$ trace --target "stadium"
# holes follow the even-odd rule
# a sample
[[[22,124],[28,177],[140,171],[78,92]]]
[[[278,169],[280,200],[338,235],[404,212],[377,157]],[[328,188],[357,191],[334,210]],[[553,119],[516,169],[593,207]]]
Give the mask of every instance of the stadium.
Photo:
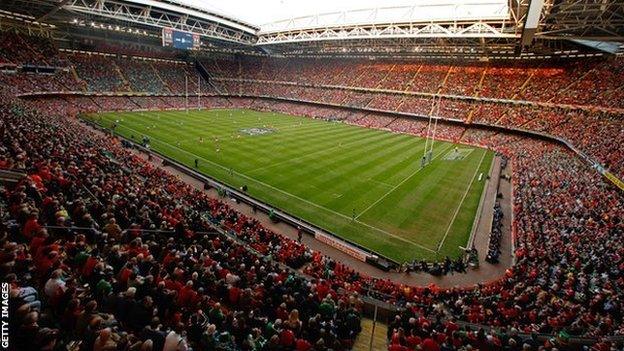
[[[1,0],[0,5],[0,185],[2,300],[0,348],[8,350],[272,351],[411,350],[624,350],[624,2],[615,0],[369,0],[339,2],[170,0]]]

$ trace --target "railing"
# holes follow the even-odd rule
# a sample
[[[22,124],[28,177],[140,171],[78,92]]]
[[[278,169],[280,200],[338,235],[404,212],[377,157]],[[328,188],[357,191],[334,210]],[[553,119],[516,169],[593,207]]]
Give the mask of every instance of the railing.
[[[15,182],[19,182],[19,181],[27,176],[23,171],[24,170],[14,170],[2,169],[4,170],[0,170],[0,180],[4,181]]]
[[[93,231],[91,230],[99,231],[103,230],[100,228],[89,227],[71,226],[62,226],[46,225],[42,225],[43,228],[48,229],[70,230],[73,231]],[[133,228],[123,229],[122,233],[134,231],[144,233],[170,234],[174,234],[176,232],[173,230],[147,229]],[[193,231],[193,233],[201,235],[215,235],[218,233],[213,232],[199,231]]]

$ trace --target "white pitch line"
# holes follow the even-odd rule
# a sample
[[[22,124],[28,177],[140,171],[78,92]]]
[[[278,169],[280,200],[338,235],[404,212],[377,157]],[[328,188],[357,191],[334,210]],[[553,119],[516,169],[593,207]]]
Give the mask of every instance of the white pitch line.
[[[276,127],[275,129],[278,131],[296,129],[306,130],[311,129],[315,129],[320,125],[312,123],[307,123],[309,124],[289,124],[282,127]],[[314,128],[304,128],[306,127],[316,127]],[[320,131],[323,128],[319,128]]]
[[[439,252],[449,233],[451,228],[466,197],[474,181],[479,170],[483,160],[487,152],[488,151],[484,151],[479,163],[471,180],[468,185],[458,206],[455,211],[453,216],[442,239],[438,245],[436,252]]]
[[[394,187],[390,184],[386,183],[385,182],[376,180],[372,178],[368,178],[367,181],[370,181],[378,184],[383,186],[390,187]]]
[[[376,227],[370,225],[347,216],[343,214],[319,205],[297,196],[272,186],[256,179],[235,171],[232,172],[244,178],[245,178],[291,197],[295,198],[312,206],[322,209],[351,221],[356,222],[369,228],[378,231],[402,241],[409,243],[429,252],[435,253],[435,251],[412,241],[401,237]],[[166,142],[161,141],[157,139],[152,139],[154,140],[171,147],[196,158],[201,159],[215,166],[224,169],[230,173],[231,169],[182,149]],[[125,128],[139,133],[138,131],[126,126]]]
[[[391,193],[393,192],[399,187],[423,169],[425,167],[421,167],[408,176],[398,184],[396,185],[392,188],[386,193],[374,202],[359,214],[354,218],[357,219],[381,201]],[[449,149],[453,144],[450,144],[445,150],[437,154],[432,160],[433,161]]]

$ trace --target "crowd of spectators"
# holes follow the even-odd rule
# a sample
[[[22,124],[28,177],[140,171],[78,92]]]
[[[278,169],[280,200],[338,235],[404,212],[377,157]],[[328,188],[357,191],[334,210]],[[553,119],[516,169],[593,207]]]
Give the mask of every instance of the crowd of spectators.
[[[157,110],[164,110],[175,107],[172,102],[165,98],[159,97],[132,97],[128,98],[133,102],[132,103],[136,104],[139,109],[150,110],[156,109]]]
[[[204,79],[200,77],[197,71],[186,63],[182,62],[153,62],[152,66],[156,71],[158,75],[166,85],[170,93],[179,94],[185,94],[187,88],[190,95],[198,93],[201,88],[201,93],[207,93],[212,92],[208,83]]]
[[[366,107],[373,109],[377,109],[387,111],[398,111],[400,107],[404,102],[404,96],[400,95],[387,95],[373,94]]]
[[[83,86],[72,75],[67,69],[58,69],[50,73],[43,74],[39,73],[28,72],[20,68],[16,68],[13,70],[0,72],[0,84],[7,88],[14,94],[37,92],[57,92],[78,91],[83,90]]]
[[[556,333],[563,330],[573,335],[597,336],[622,333],[621,312],[623,249],[615,244],[622,233],[623,197],[575,156],[558,146],[519,137],[477,132],[470,135],[475,144],[488,145],[509,156],[513,163],[515,195],[514,206],[517,234],[516,266],[512,267],[503,278],[488,284],[463,289],[415,288],[369,277],[277,234],[268,240],[259,223],[236,213],[218,200],[190,201],[177,186],[146,182],[144,186],[151,189],[164,188],[160,194],[170,200],[182,198],[182,203],[171,207],[158,202],[152,206],[175,218],[185,218],[188,202],[210,209],[210,218],[235,232],[249,247],[280,262],[300,268],[313,279],[345,293],[372,293],[398,305],[413,309],[417,306],[418,313],[430,320],[445,320],[451,317],[462,321],[516,329],[521,332]],[[84,234],[87,238],[85,244],[97,248],[98,260],[106,261],[106,248],[114,244],[99,237],[102,228],[111,223],[109,215],[102,217],[111,200],[104,184],[116,178],[94,177],[104,183],[87,187],[91,195],[79,188],[84,198],[95,198],[102,203],[86,222],[71,216],[62,220],[82,227],[99,228],[95,231],[75,232],[71,238]],[[135,223],[115,215],[115,224],[119,225],[122,233],[116,252],[131,250],[133,239],[140,238],[142,247],[159,237],[144,234],[136,235],[141,230],[168,230],[180,235],[198,238],[194,233],[205,230],[197,216],[187,222],[183,232],[170,223],[163,225],[160,214],[152,221]],[[125,156],[112,163],[154,181],[148,174],[157,174],[160,182],[175,182],[173,178],[125,153],[108,140],[94,147]],[[46,116],[37,122],[20,116],[20,122],[30,126],[51,123],[62,131],[75,129],[81,136],[52,135],[50,139],[90,145],[99,137],[83,130],[76,122]],[[19,157],[9,154],[2,158],[6,167],[29,169],[42,179],[41,166],[24,155]],[[278,108],[312,116],[332,114],[332,110],[317,114],[316,107],[291,103],[280,103]],[[270,109],[276,105],[260,99],[240,99],[243,106]],[[67,166],[71,171],[62,178],[70,178],[71,172],[93,172],[93,165],[87,170],[78,167],[80,160],[70,156]],[[113,204],[124,203],[123,189],[143,189],[127,184],[116,188]],[[110,332],[120,338],[124,335],[119,326],[119,317]],[[21,125],[8,118],[16,111],[5,111],[2,119],[17,127]],[[43,168],[59,172],[65,168],[60,164],[52,163]],[[48,150],[42,158],[56,163],[61,156],[51,157]],[[58,191],[52,199],[60,198],[66,187],[50,187]],[[185,270],[179,284],[185,286],[185,281],[193,272]],[[173,325],[164,323],[158,330],[174,331]],[[350,115],[343,118],[358,121],[367,117]],[[109,306],[105,300],[94,298],[98,306]],[[438,336],[431,329],[422,329],[418,332]],[[403,126],[412,121],[398,118],[396,123]],[[26,214],[18,232],[22,233],[28,219]],[[464,343],[475,346],[473,338],[462,338]],[[124,292],[130,286],[121,284],[115,291]],[[175,281],[177,271],[172,267],[168,272]],[[132,182],[133,176],[127,175],[120,182]],[[79,153],[85,155],[104,155],[95,151]],[[61,200],[61,205],[69,207],[73,201]],[[10,130],[11,135],[24,135],[20,130]],[[228,324],[223,330],[231,332],[235,324]],[[212,297],[224,307],[228,301]],[[75,269],[70,260],[63,260],[63,264]],[[49,224],[39,214],[36,222]],[[133,199],[140,199],[147,195],[131,194]],[[116,316],[113,310],[103,308],[103,312]],[[43,189],[51,185],[47,180],[42,180]],[[131,228],[136,228],[135,236],[128,237]],[[147,278],[147,273],[137,268],[141,277]],[[464,129],[459,126],[447,125],[447,129]],[[432,338],[439,345],[446,343],[442,339]],[[113,270],[115,281],[122,271]],[[238,99],[230,99],[230,103],[238,105]],[[144,342],[141,334],[131,334]],[[10,138],[5,145],[16,144]],[[184,254],[181,261],[189,265]],[[129,159],[141,165],[138,169]],[[109,173],[108,166],[99,168]],[[41,213],[48,211],[34,206]],[[184,336],[190,344],[194,339]],[[192,279],[194,286],[201,283]],[[199,246],[210,245],[200,241]]]
[[[306,279],[285,267],[299,268],[312,258],[310,250],[262,227],[258,222],[236,212],[220,200],[212,199],[122,148],[118,141],[91,131],[73,118],[58,117],[43,107],[44,115],[17,104],[3,103],[1,107],[3,139],[1,150],[2,168],[25,172],[28,176],[15,185],[2,188],[3,219],[2,223],[3,273],[11,284],[13,344],[20,350],[51,350],[66,344],[78,344],[82,350],[185,350],[192,347],[204,350],[337,350],[349,348],[359,331],[360,303],[354,292],[337,292],[334,283],[315,278]],[[229,229],[234,238],[214,233],[213,223]]]
[[[501,254],[501,241],[503,237],[503,224],[502,220],[504,215],[500,205],[500,201],[497,201],[494,206],[493,211],[493,219],[489,236],[488,246],[488,250],[485,261],[495,264],[499,262],[499,258]]]
[[[256,79],[262,80],[294,82],[310,84],[385,89],[426,93],[436,93],[466,96],[478,96],[488,98],[515,99],[542,102],[559,102],[569,104],[623,108],[624,94],[619,84],[624,78],[624,62],[620,59],[588,59],[550,62],[504,63],[436,63],[428,62],[343,59],[342,60],[330,59],[325,60],[298,58],[256,58],[252,57],[238,60],[217,59],[204,61],[206,66],[218,77]]]
[[[117,55],[96,53],[91,54],[73,53],[67,56],[79,78],[86,83],[86,90],[93,92],[133,92],[157,94],[186,94],[187,85],[189,95],[197,94],[201,85],[201,94],[209,94],[214,92],[211,86],[202,77],[199,83],[199,76],[196,70],[186,62],[181,61],[150,59],[139,57],[117,57]],[[50,89],[40,89],[45,92]]]
[[[473,66],[467,65],[469,66],[453,66],[451,69],[448,77],[440,92],[442,94],[465,96],[473,96],[478,93],[481,82],[481,78],[485,76],[486,69],[485,66],[477,65]]]
[[[130,90],[137,92],[166,93],[168,90],[164,82],[152,65],[152,62],[148,61],[131,58],[118,58],[115,62],[116,66],[119,67],[121,75],[128,81]]]
[[[96,92],[114,92],[131,91],[124,78],[123,78],[115,62],[113,55],[108,56],[97,54],[72,54],[67,56],[71,62],[77,74],[86,84],[87,91]]]
[[[86,113],[110,111],[122,111],[165,110],[181,110],[187,108],[187,99],[183,97],[134,96],[95,96],[91,97],[83,96],[73,96],[69,95],[62,98],[52,97],[34,97],[25,99],[31,104],[40,108],[54,107],[57,111],[62,111],[71,116],[77,116],[81,112]],[[231,107],[231,104],[226,99],[213,97],[189,97],[188,102],[188,109],[191,110],[199,108],[220,108]]]
[[[317,85],[328,85],[395,90],[403,92],[436,93],[466,96],[512,99],[617,108],[623,108],[624,92],[619,86],[624,77],[624,62],[620,59],[591,59],[550,62],[510,63],[481,63],[459,64],[452,62],[435,63],[424,61],[409,62],[401,61],[343,59],[336,60],[248,57],[234,60],[221,58],[202,61],[205,67],[217,77],[293,82]],[[28,63],[67,67],[74,66],[91,91],[124,91],[129,90],[151,92],[184,92],[184,77],[189,76],[189,91],[197,91],[197,76],[194,69],[180,61],[174,64],[172,52],[129,52],[117,48],[125,56],[116,60],[115,47],[107,47],[108,55],[60,54],[50,39],[5,31],[0,42],[0,60],[9,63],[23,64]],[[158,59],[146,60],[141,56],[151,56]]]
[[[142,43],[122,42],[118,42],[106,40],[98,40],[94,38],[93,45],[89,48],[90,50],[104,53],[119,54],[136,57],[146,57],[167,60],[175,60],[186,56],[187,52],[184,50],[180,50],[170,47],[142,45]]]
[[[12,30],[4,30],[0,32],[0,64],[28,65],[43,66],[65,66],[64,61],[60,56],[51,38],[37,35],[30,35],[23,33],[19,33]]]
[[[2,267],[12,287],[12,324],[17,330],[19,350],[52,350],[56,345],[81,340],[86,350],[117,349],[180,350],[189,345],[204,349],[233,348],[271,350],[295,348],[320,350],[348,348],[359,330],[359,294],[367,293],[406,308],[390,326],[390,347],[476,348],[517,347],[516,332],[593,336],[624,335],[623,311],[624,281],[624,248],[620,243],[624,230],[624,197],[575,154],[556,144],[501,132],[474,130],[467,125],[438,121],[436,137],[490,147],[509,158],[513,168],[515,264],[497,281],[464,288],[413,287],[370,277],[261,226],[257,221],[239,214],[223,202],[182,184],[180,180],[123,149],[117,140],[95,133],[72,118],[77,112],[116,109],[159,108],[187,103],[184,98],[141,100],[134,98],[69,97],[30,100],[35,112],[12,100],[10,88],[2,94],[0,168],[24,171],[28,176],[16,185],[2,188]],[[571,141],[622,175],[622,122],[618,115],[573,109],[562,118],[558,109],[542,115],[542,109],[491,104],[501,108],[498,118],[488,117],[490,108],[473,112],[474,120],[489,123],[503,121],[516,127],[533,126]],[[324,118],[419,135],[426,133],[427,121],[348,111],[336,108],[249,98],[203,99],[204,106],[240,106]],[[114,67],[107,71],[110,58],[97,56],[105,65],[86,64],[75,68],[91,89],[124,90]],[[305,99],[307,89],[278,84],[229,83],[239,90],[254,89],[254,94]],[[343,104],[383,104],[368,93],[337,89],[327,94],[316,87],[313,94]],[[262,61],[253,65],[257,79],[270,79],[275,71],[287,77],[292,66]],[[206,65],[227,72],[245,72],[248,63],[211,62]],[[460,332],[453,324],[458,321],[487,325],[494,331]],[[618,71],[604,72],[601,63],[586,62],[591,72],[611,83]],[[328,82],[349,75],[350,68],[330,63]],[[593,86],[591,95],[616,97],[621,90],[608,87],[604,94]],[[539,73],[539,66],[512,83],[520,85]],[[212,224],[228,229],[235,237],[213,233]],[[424,77],[439,77],[444,69],[425,69]],[[431,113],[432,104],[413,103],[414,107]],[[580,84],[576,91],[570,83],[564,92],[572,94],[588,87]],[[302,277],[280,264],[302,270],[308,277]],[[423,64],[413,64],[414,78],[423,70]],[[445,66],[448,80],[456,73],[451,66]],[[400,72],[399,64],[388,65],[389,72]],[[510,71],[498,67],[492,71],[508,75]],[[406,97],[398,106],[411,106]],[[604,340],[603,347],[619,347]],[[414,99],[431,100],[414,94]],[[305,65],[318,67],[312,60]]]
[[[457,272],[460,273],[467,273],[467,261],[464,260],[464,257],[459,257],[454,260],[447,256],[442,262],[428,262],[424,260],[414,260],[411,262],[407,262],[402,265],[400,271],[403,272],[424,272],[435,276],[439,276]]]

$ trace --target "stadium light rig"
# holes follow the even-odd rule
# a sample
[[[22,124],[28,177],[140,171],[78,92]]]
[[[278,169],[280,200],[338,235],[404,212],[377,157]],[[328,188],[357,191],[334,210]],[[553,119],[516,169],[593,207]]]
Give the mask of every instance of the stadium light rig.
[[[110,24],[97,23],[92,20],[89,24],[90,27],[94,29],[100,29],[125,33],[160,38],[160,36],[155,34],[149,33],[145,30],[135,29],[128,27],[124,27],[117,25],[114,26]],[[74,19],[68,22],[69,23],[77,26],[86,27],[87,25],[85,21],[74,18]]]

